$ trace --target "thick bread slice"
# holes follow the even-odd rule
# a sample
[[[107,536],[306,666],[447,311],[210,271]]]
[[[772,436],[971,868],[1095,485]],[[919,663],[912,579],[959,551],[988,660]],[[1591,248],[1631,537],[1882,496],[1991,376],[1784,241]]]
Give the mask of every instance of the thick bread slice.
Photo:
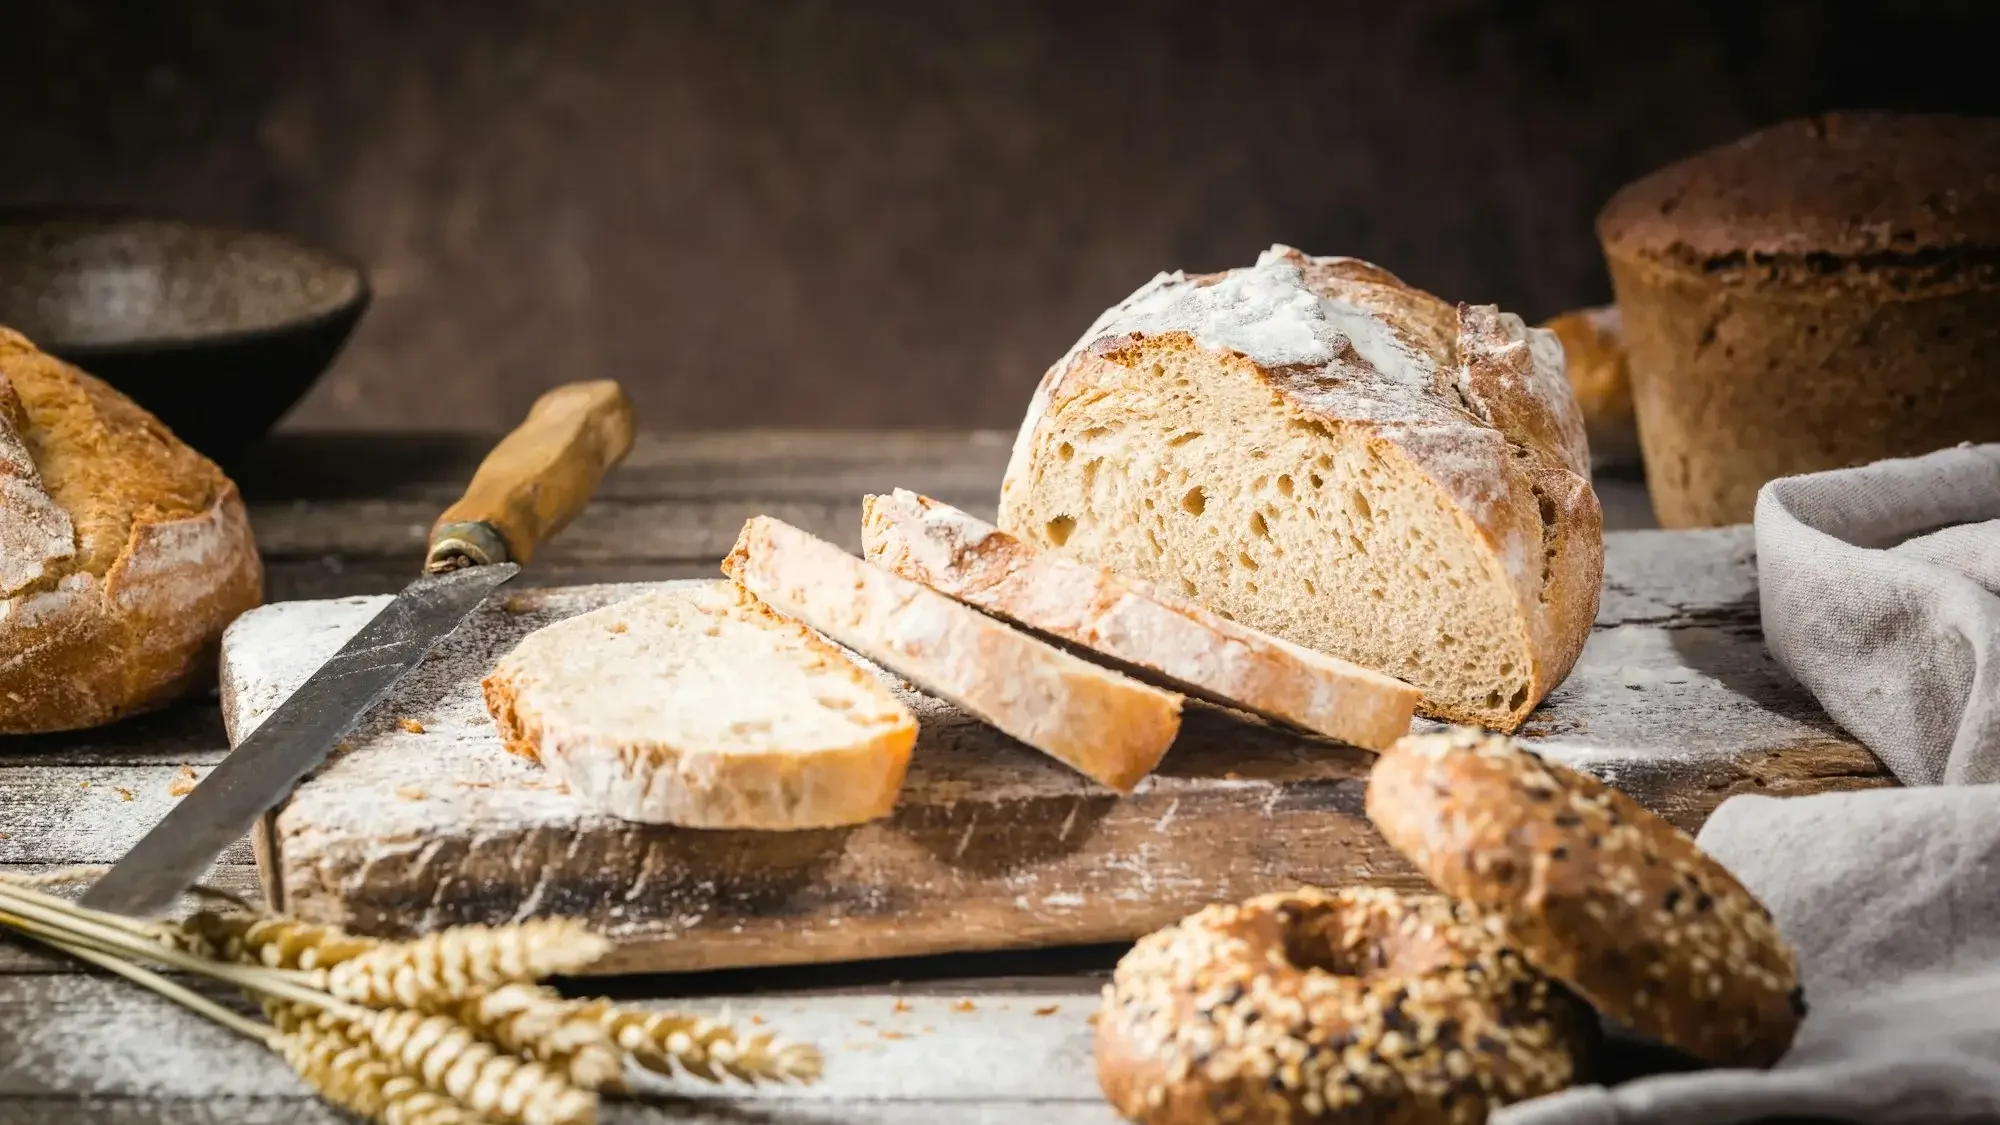
[[[1178,732],[1182,698],[1084,661],[926,588],[866,562],[799,529],[765,516],[749,519],[724,566],[725,572],[766,602],[1017,739],[1052,756],[1113,789],[1126,793],[1159,762]]]
[[[863,535],[866,557],[879,565],[988,612],[1073,643],[1166,680],[1174,688],[1369,749],[1383,750],[1407,733],[1420,694],[1410,685],[1232,622],[1164,594],[1140,580],[1117,576],[1103,568],[1036,548],[960,510],[900,488],[892,494],[864,498]]]
[[[625,819],[700,828],[803,829],[857,824],[889,814],[895,804],[918,730],[915,718],[874,675],[813,632],[773,612],[733,583],[720,581],[636,598],[545,627],[524,638],[482,682],[486,703],[509,749],[540,761],[584,800]]]
[[[1570,671],[1591,629],[1602,571],[1601,515],[1590,481],[1584,430],[1556,336],[1490,306],[1450,305],[1367,263],[1273,247],[1252,267],[1201,277],[1162,274],[1100,319],[1044,377],[1029,407],[1002,486],[999,526],[1020,538],[1154,582],[1229,618],[1396,677],[1422,689],[1425,713],[1511,731]]]

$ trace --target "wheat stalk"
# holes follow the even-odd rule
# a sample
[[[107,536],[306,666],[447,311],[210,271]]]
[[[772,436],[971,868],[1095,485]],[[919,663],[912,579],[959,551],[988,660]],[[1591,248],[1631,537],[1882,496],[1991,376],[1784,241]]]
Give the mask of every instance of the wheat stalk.
[[[425,1081],[481,1114],[516,1125],[595,1125],[598,1101],[592,1093],[572,1087],[560,1076],[537,1063],[506,1055],[454,1019],[407,1010],[391,1009],[368,1012],[354,1024],[382,1053]]]
[[[535,1060],[567,1076],[572,1085],[591,1090],[623,1088],[624,1061],[607,1028],[579,1005],[542,986],[510,984],[461,1002],[453,1014],[470,1029],[507,1050]]]
[[[281,917],[261,917],[244,914],[220,914],[204,911],[191,916],[180,929],[202,942],[221,959],[257,963],[268,967],[306,971],[321,969],[350,960],[382,945],[378,940],[347,934],[340,929]]]
[[[766,1031],[742,1037],[731,1025],[686,1013],[625,1008],[600,1001],[585,1005],[611,1034],[613,1041],[641,1067],[667,1076],[680,1072],[715,1083],[728,1076],[747,1082],[783,1082],[812,1083],[823,1073],[823,1056],[811,1044],[789,1043]]]
[[[407,942],[385,943],[332,966],[325,977],[326,989],[335,996],[373,1007],[395,1006],[433,1013],[449,1011],[459,1003],[507,984],[537,981],[584,968],[608,952],[610,944],[575,920],[555,917],[499,927],[459,926]]]
[[[329,1018],[293,1020],[291,1029],[275,1037],[274,1049],[327,1102],[384,1125],[478,1125],[485,1120],[449,1096],[428,1089],[421,1080],[401,1070],[368,1039],[354,1035],[347,1025]]]
[[[127,978],[276,1051],[326,1100],[386,1125],[593,1125],[599,1108],[594,1090],[622,1090],[625,1058],[659,1073],[684,1073],[712,1080],[812,1082],[823,1066],[818,1050],[764,1033],[742,1036],[726,1023],[680,1013],[623,1009],[604,1001],[577,1002],[529,982],[586,967],[609,947],[576,921],[555,919],[498,927],[464,927],[401,943],[382,943],[290,919],[200,913],[183,925],[145,923],[85,908],[34,888],[32,880],[0,874],[0,924]],[[231,984],[261,1000],[270,1023],[259,1023],[138,964],[155,963]]]

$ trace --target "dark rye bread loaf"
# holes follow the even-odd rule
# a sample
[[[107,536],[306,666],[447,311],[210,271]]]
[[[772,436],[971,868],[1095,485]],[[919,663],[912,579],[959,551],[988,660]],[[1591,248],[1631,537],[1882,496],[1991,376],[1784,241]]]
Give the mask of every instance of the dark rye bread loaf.
[[[2000,437],[2000,119],[1844,113],[1791,121],[1684,160],[1621,189],[1597,222],[1621,312],[1644,456],[1657,514],[1666,527],[1708,526],[1749,520],[1758,486],[1774,477],[1926,452],[1964,440]]]

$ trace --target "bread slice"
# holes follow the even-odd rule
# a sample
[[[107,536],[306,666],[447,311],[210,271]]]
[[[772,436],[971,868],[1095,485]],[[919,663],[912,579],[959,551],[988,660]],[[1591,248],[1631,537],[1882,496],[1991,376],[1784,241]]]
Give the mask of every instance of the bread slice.
[[[926,588],[866,562],[799,529],[765,516],[748,520],[723,570],[761,599],[1013,737],[1048,754],[1117,791],[1127,792],[1159,762],[1178,732],[1182,698],[1082,660]]]
[[[1024,421],[1003,483],[998,526],[1023,540],[1153,582],[1228,618],[1407,681],[1422,689],[1424,713],[1512,731],[1573,667],[1594,619],[1602,568],[1601,512],[1590,483],[1584,432],[1557,338],[1491,306],[1452,306],[1367,263],[1273,247],[1252,267],[1201,277],[1163,274],[1101,318],[1043,378]]]
[[[896,802],[919,726],[912,714],[873,674],[823,638],[769,609],[733,583],[718,581],[641,596],[547,626],[525,637],[482,682],[486,703],[509,749],[540,761],[588,803],[625,819],[700,828],[803,829],[857,824],[889,814]]]
[[[863,535],[866,557],[879,565],[992,614],[1092,650],[1183,691],[1369,749],[1382,750],[1407,734],[1419,693],[1410,685],[1232,622],[1163,593],[1141,580],[1119,577],[1103,568],[1036,548],[956,508],[900,489],[864,500]]]

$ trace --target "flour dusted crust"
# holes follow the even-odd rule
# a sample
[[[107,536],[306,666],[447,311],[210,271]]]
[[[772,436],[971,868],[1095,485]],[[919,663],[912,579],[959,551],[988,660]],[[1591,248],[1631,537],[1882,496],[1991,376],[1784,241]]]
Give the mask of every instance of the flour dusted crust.
[[[1163,678],[1176,688],[1369,749],[1382,750],[1407,733],[1419,693],[1407,684],[1245,627],[1160,592],[1143,581],[1119,577],[1101,568],[1039,549],[948,505],[901,489],[864,499],[863,540],[869,561],[972,605]]]
[[[0,597],[0,734],[87,728],[155,707],[213,682],[217,642],[228,623],[261,599],[261,566],[237,488],[212,464],[174,438],[158,421],[109,386],[39,351],[17,334],[0,327]]]
[[[723,570],[761,600],[1006,733],[1120,792],[1129,792],[1162,758],[1179,730],[1182,697],[1143,684],[1052,647],[934,591],[850,555],[834,545],[775,519],[756,517],[747,522]]]
[[[919,728],[915,718],[878,679],[839,649],[730,582],[720,582],[643,596],[549,625],[524,638],[481,683],[486,704],[509,750],[542,763],[584,801],[623,819],[711,829],[808,829],[860,824],[892,812]]]
[[[1164,452],[1153,438],[1116,437],[1089,444],[1111,425],[1096,404],[1112,395],[1147,396],[1176,369],[1202,390],[1235,395],[1228,415],[1206,419],[1220,430],[1252,416],[1266,427],[1367,448],[1365,471],[1425,480],[1480,560],[1473,582],[1504,615],[1486,641],[1507,651],[1514,682],[1444,690],[1421,674],[1429,656],[1348,651],[1282,623],[1296,594],[1238,597],[1232,616],[1285,637],[1379,669],[1424,687],[1426,712],[1511,730],[1570,671],[1594,617],[1602,564],[1601,514],[1591,486],[1584,423],[1565,378],[1562,346],[1554,335],[1489,306],[1450,305],[1365,262],[1274,246],[1251,267],[1210,275],[1162,274],[1105,315],[1042,377],[1020,430],[1002,488],[999,524],[1007,532],[1159,581],[1162,577],[1109,559],[1131,549],[1136,527],[1065,542],[1075,513],[1056,510],[1092,487],[1063,462],[1110,451],[1103,464]],[[1282,470],[1256,461],[1268,449],[1208,448],[1205,461],[1247,492]],[[1171,440],[1201,441],[1198,423]],[[1225,607],[1204,589],[1200,599],[1216,610]]]

